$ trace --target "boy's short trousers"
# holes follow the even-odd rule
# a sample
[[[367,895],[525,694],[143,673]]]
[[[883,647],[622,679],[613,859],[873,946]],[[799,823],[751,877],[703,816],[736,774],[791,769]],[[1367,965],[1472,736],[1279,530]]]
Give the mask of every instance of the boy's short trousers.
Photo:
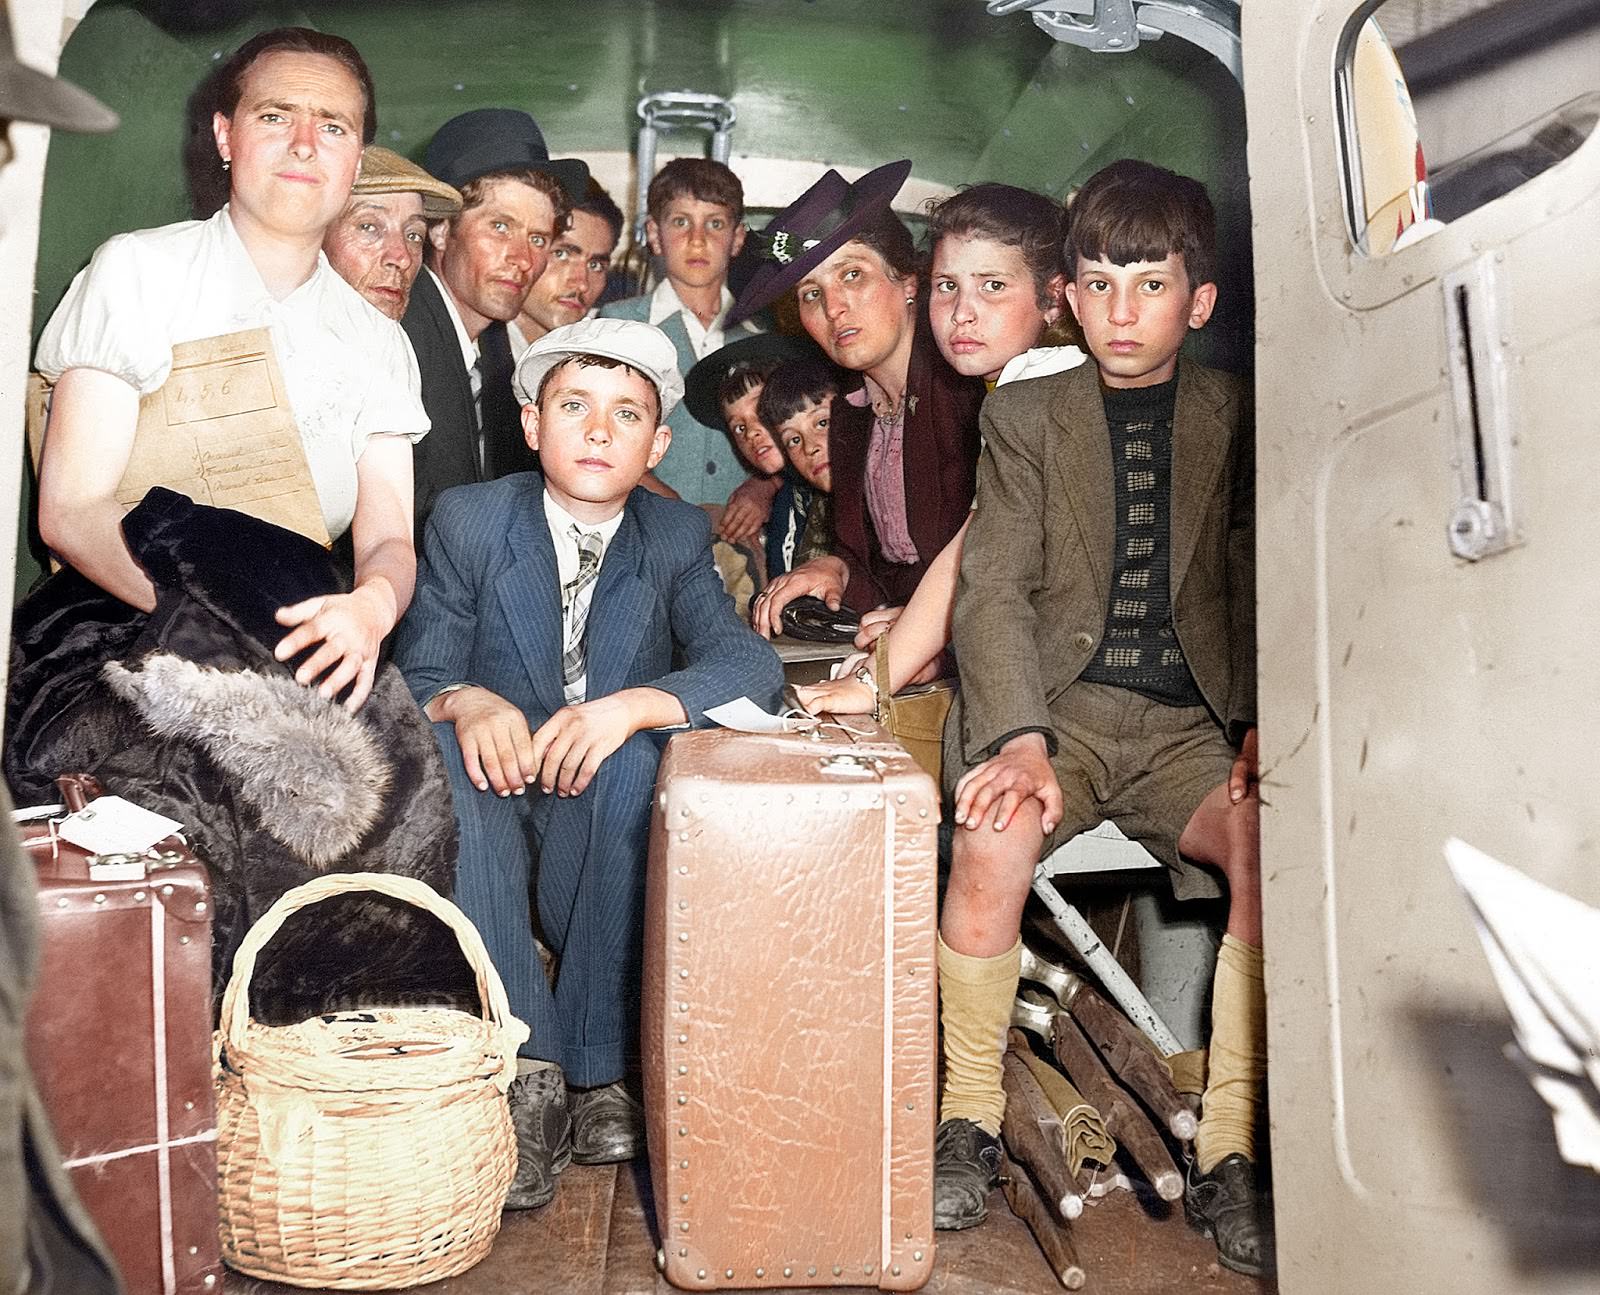
[[[1207,707],[1169,707],[1124,688],[1079,681],[1068,686],[1050,705],[1058,751],[1051,761],[1064,797],[1063,821],[1045,842],[1044,854],[1110,818],[1128,838],[1139,842],[1167,867],[1175,897],[1182,900],[1211,898],[1222,894],[1221,873],[1179,857],[1177,841],[1193,813],[1207,795],[1230,777],[1236,753]]]

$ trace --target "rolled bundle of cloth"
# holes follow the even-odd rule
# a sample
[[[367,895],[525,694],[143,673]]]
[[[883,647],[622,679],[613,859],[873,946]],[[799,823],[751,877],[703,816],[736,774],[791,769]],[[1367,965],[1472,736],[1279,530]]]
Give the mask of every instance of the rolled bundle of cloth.
[[[1072,1174],[1076,1177],[1086,1163],[1109,1167],[1115,1155],[1116,1143],[1107,1130],[1099,1111],[1087,1102],[1064,1074],[1028,1049],[1018,1049],[1016,1053],[1036,1079],[1050,1104],[1061,1119],[1062,1153]]]

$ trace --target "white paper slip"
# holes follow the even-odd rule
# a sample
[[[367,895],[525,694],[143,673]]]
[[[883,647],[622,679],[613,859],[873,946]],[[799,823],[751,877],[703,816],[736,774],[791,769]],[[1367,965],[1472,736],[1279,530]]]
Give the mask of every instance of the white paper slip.
[[[778,734],[802,731],[814,726],[815,720],[808,718],[802,719],[770,714],[747,697],[741,697],[735,700],[706,710],[705,717],[722,727],[747,733]]]
[[[138,806],[118,796],[102,796],[61,821],[58,831],[62,838],[92,854],[104,855],[138,853],[148,850],[158,841],[180,830],[181,823]]]
[[[1600,1095],[1595,1086],[1600,1050],[1600,911],[1539,882],[1453,837],[1444,847],[1449,866],[1467,900],[1491,970],[1511,1015],[1516,1046],[1507,1048],[1551,1110],[1560,1152],[1567,1162],[1600,1170]]]

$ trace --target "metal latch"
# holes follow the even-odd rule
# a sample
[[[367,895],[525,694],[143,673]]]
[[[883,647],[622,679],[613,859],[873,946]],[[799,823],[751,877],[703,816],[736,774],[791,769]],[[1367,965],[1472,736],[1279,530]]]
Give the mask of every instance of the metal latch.
[[[818,759],[821,771],[830,774],[869,777],[880,776],[884,768],[883,762],[876,758],[863,756],[849,751],[841,751]]]
[[[1507,340],[1500,317],[1501,298],[1491,252],[1444,278],[1443,287],[1448,366],[1454,417],[1451,464],[1456,480],[1456,499],[1447,524],[1451,552],[1473,562],[1503,552],[1523,541],[1515,506],[1514,452],[1516,440],[1512,408],[1507,388]]]

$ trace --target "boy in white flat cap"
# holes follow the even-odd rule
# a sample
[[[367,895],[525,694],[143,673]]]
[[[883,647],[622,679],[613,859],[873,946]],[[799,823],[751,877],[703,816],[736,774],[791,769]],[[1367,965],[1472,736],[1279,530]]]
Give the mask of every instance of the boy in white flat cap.
[[[710,523],[703,509],[653,494],[637,484],[668,448],[667,417],[683,390],[672,343],[658,328],[634,321],[594,319],[555,329],[526,349],[513,377],[527,440],[542,469],[445,491],[430,519],[416,596],[398,634],[395,659],[435,729],[450,776],[461,841],[455,900],[476,924],[506,985],[512,1010],[532,1028],[510,1095],[520,1157],[508,1209],[543,1205],[568,1159],[596,1163],[632,1158],[643,1146],[641,1111],[622,1086],[626,1050],[636,1034],[644,875],[651,797],[666,729],[705,725],[705,710],[744,695],[773,708],[783,681],[774,650],[739,620],[711,558]],[[548,987],[535,947],[529,901],[530,865],[537,851],[537,908],[543,937],[560,959],[555,989]]]

